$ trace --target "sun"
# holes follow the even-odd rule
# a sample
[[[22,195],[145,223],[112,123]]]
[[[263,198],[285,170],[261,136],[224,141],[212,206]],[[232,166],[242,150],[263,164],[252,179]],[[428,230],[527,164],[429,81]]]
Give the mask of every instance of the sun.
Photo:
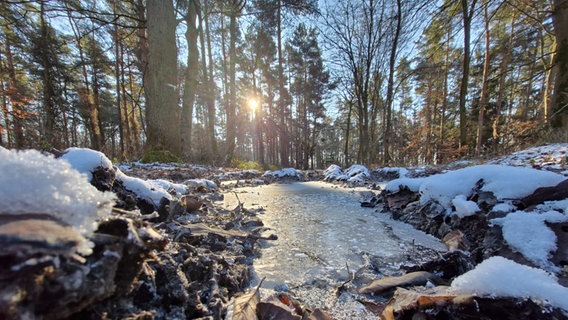
[[[259,107],[260,104],[259,103],[258,99],[254,97],[249,97],[247,101],[248,108],[252,111],[256,111]]]

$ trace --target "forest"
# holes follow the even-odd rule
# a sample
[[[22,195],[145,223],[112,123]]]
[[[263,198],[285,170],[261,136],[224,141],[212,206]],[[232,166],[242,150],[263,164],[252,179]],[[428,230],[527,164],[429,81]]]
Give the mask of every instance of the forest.
[[[481,158],[503,154],[529,145],[568,140],[568,0],[452,0],[440,1],[418,0],[147,0],[0,0],[0,145],[9,148],[65,149],[70,146],[86,147],[102,151],[114,161],[171,161],[254,168],[291,167],[302,169],[322,168],[331,163],[389,166],[439,164],[465,158]]]

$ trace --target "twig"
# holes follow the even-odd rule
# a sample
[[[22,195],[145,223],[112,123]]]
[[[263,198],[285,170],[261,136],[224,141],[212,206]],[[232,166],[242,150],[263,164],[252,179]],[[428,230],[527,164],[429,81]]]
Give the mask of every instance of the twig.
[[[348,266],[347,261],[346,264],[347,271],[349,275],[349,279],[341,284],[337,289],[336,291],[336,295],[339,296],[340,293],[344,290],[345,290],[345,285],[346,285],[354,280],[354,274],[351,273]]]

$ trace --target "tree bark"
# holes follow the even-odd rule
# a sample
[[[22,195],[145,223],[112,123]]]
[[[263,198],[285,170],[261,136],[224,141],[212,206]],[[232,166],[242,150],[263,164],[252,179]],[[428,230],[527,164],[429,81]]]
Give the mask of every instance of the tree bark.
[[[477,140],[475,152],[475,156],[479,157],[481,153],[483,138],[483,132],[485,112],[486,107],[487,103],[487,82],[490,64],[489,57],[490,34],[489,25],[488,4],[488,0],[485,0],[484,7],[485,40],[484,63],[482,79],[482,83],[481,94],[479,105],[478,125],[477,128]]]
[[[174,8],[172,0],[163,0],[159,1],[147,1],[148,61],[144,82],[146,98],[147,143],[145,151],[168,151],[178,157],[181,152],[181,146],[179,137],[180,129],[177,81],[177,48],[175,35],[176,23]]]
[[[460,122],[459,126],[460,132],[459,146],[462,150],[467,144],[467,116],[466,101],[467,97],[470,68],[471,52],[470,47],[471,27],[471,23],[474,12],[475,5],[477,0],[471,0],[471,4],[468,4],[468,0],[461,0],[463,22],[464,34],[464,48],[463,52],[462,75],[459,98],[459,118]]]
[[[198,0],[189,1],[188,11],[185,17],[187,28],[185,35],[188,47],[188,54],[183,97],[181,119],[181,134],[182,154],[185,160],[191,159],[192,135],[192,131],[193,111],[196,93],[198,84],[199,54],[197,43],[197,39],[199,32],[197,28],[199,4]]]
[[[551,126],[560,130],[565,134],[568,132],[568,0],[553,0],[553,18],[554,32],[556,40],[556,51],[554,69],[555,67],[555,76],[554,91],[552,99],[552,105]]]

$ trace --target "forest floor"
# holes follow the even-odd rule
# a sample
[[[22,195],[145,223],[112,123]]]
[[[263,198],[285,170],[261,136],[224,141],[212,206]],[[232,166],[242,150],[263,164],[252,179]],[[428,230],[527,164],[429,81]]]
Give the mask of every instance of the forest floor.
[[[114,208],[104,202],[109,200],[80,184],[76,176],[68,176],[69,165],[58,167],[61,160],[30,152],[25,155],[0,148],[0,156],[7,156],[0,174],[1,202],[4,208],[0,210],[0,243],[4,249],[0,255],[0,319],[34,319],[261,319],[276,316],[280,319],[331,319],[328,311],[312,308],[284,290],[261,302],[258,290],[249,288],[253,260],[261,254],[259,242],[276,240],[279,231],[265,229],[259,210],[240,204],[228,209],[216,204],[223,194],[240,186],[255,186],[278,182],[326,180],[340,187],[364,186],[369,190],[369,198],[361,205],[401,220],[443,239],[449,249],[421,263],[402,267],[399,273],[382,274],[369,265],[365,277],[374,272],[377,280],[364,283],[354,274],[336,289],[359,295],[362,308],[386,319],[401,319],[410,317],[460,319],[475,317],[522,319],[566,319],[568,311],[566,280],[567,265],[568,196],[565,186],[556,187],[568,176],[568,145],[563,144],[529,150],[491,161],[491,165],[527,168],[556,175],[544,178],[543,185],[529,185],[528,180],[538,180],[539,174],[524,171],[500,178],[514,183],[504,188],[523,189],[524,193],[512,200],[490,188],[489,169],[472,162],[462,162],[443,167],[399,168],[380,168],[372,171],[360,166],[303,172],[292,169],[268,172],[226,170],[193,165],[129,163],[114,167],[93,150],[71,149],[63,156],[73,168],[82,172],[98,190],[116,194]],[[485,168],[479,173],[466,171],[465,176],[476,176],[472,185],[467,185],[462,177],[442,179],[440,183],[466,189],[462,194],[452,194],[445,206],[440,199],[420,199],[434,190],[435,183],[426,178],[472,168]],[[500,276],[503,268],[516,277],[540,279],[541,287],[520,287],[500,280],[497,288],[471,284],[488,282],[479,273]],[[506,229],[520,231],[526,243],[536,233],[548,236],[536,249],[516,246],[514,236],[508,236]],[[510,229],[517,212],[527,212],[536,221],[528,230]],[[73,213],[95,203],[96,229],[88,231],[94,221],[78,219]],[[385,190],[378,190],[377,183],[390,180]],[[68,194],[54,190],[74,189]],[[540,187],[558,188],[537,192]]]

